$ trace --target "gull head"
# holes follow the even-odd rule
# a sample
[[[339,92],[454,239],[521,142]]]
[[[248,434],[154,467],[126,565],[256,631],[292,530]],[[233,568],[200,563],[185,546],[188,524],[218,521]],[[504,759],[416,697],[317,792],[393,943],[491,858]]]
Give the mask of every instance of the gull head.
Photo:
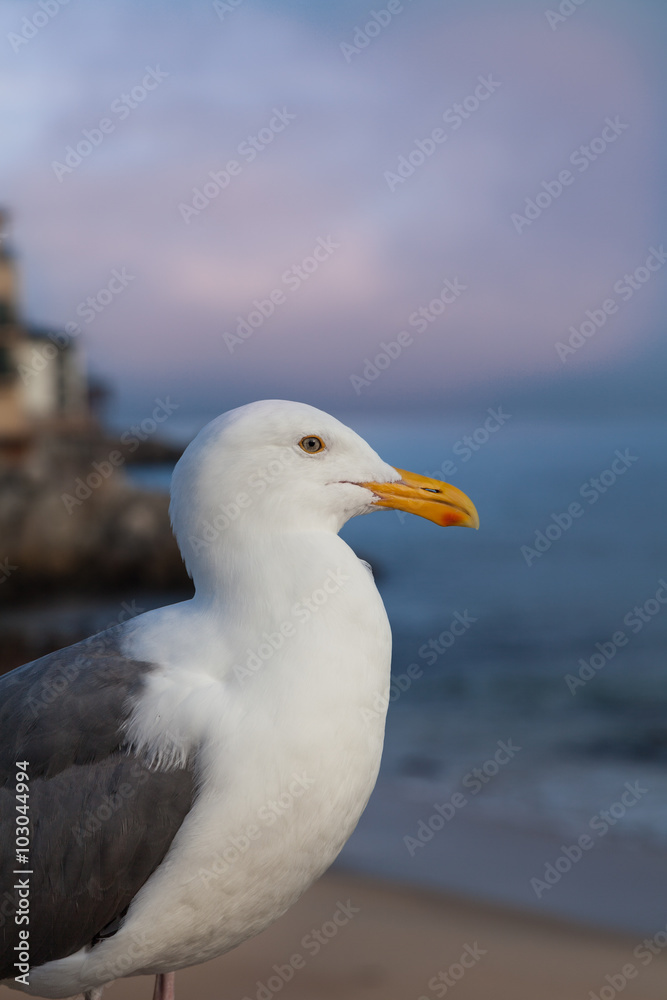
[[[327,413],[307,404],[281,400],[257,401],[229,411],[205,426],[187,448],[173,471],[170,513],[179,546],[188,566],[201,547],[233,545],[248,534],[321,530],[337,533],[348,518],[384,507],[406,510],[443,525],[478,526],[477,512],[468,497],[455,487],[398,469],[386,463],[357,433]]]

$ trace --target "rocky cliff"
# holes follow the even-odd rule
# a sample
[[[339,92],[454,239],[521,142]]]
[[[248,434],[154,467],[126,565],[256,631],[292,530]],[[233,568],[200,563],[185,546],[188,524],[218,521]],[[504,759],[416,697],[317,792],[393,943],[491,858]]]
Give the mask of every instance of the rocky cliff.
[[[126,474],[126,455],[106,439],[85,442],[54,438],[41,440],[21,462],[0,464],[0,601],[53,588],[75,592],[104,591],[119,585],[166,588],[187,586],[187,577],[169,525],[167,495],[134,488]]]

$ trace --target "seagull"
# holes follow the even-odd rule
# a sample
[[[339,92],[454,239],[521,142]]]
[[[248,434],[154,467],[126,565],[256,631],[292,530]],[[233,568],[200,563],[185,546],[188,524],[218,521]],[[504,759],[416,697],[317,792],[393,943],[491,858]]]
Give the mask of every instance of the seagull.
[[[126,976],[155,975],[154,1000],[174,1000],[174,971],[219,956],[260,932],[285,912],[332,863],[355,828],[375,784],[381,757],[390,673],[391,632],[371,570],[337,534],[347,519],[386,507],[412,512],[441,525],[479,526],[473,503],[456,487],[387,465],[362,437],[330,415],[307,404],[268,399],[231,410],[209,423],[188,446],[173,472],[170,513],[176,539],[197,592],[191,600],[153,610],[16,669],[0,678],[0,982],[9,987],[50,999],[80,994],[98,1000],[105,984]]]

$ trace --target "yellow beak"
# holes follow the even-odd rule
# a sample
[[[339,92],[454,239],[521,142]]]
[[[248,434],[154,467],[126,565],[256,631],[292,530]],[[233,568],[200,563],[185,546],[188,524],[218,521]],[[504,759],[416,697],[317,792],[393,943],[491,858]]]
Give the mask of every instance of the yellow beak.
[[[393,508],[416,514],[443,526],[467,526],[477,529],[479,525],[479,517],[475,506],[465,493],[452,485],[403,470],[395,469],[401,476],[401,481],[384,483],[367,482],[358,484],[373,492],[377,498],[377,506]]]

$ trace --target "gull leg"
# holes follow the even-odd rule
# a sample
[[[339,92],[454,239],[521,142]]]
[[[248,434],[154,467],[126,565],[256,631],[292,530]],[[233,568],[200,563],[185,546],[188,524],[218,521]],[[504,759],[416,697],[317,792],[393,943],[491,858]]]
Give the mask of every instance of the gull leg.
[[[153,1000],[175,1000],[175,971],[163,974],[157,974],[156,977]],[[98,1000],[98,998],[92,998],[92,1000]]]
[[[83,995],[85,1000],[101,1000],[102,995],[104,987],[100,986],[87,991]]]

